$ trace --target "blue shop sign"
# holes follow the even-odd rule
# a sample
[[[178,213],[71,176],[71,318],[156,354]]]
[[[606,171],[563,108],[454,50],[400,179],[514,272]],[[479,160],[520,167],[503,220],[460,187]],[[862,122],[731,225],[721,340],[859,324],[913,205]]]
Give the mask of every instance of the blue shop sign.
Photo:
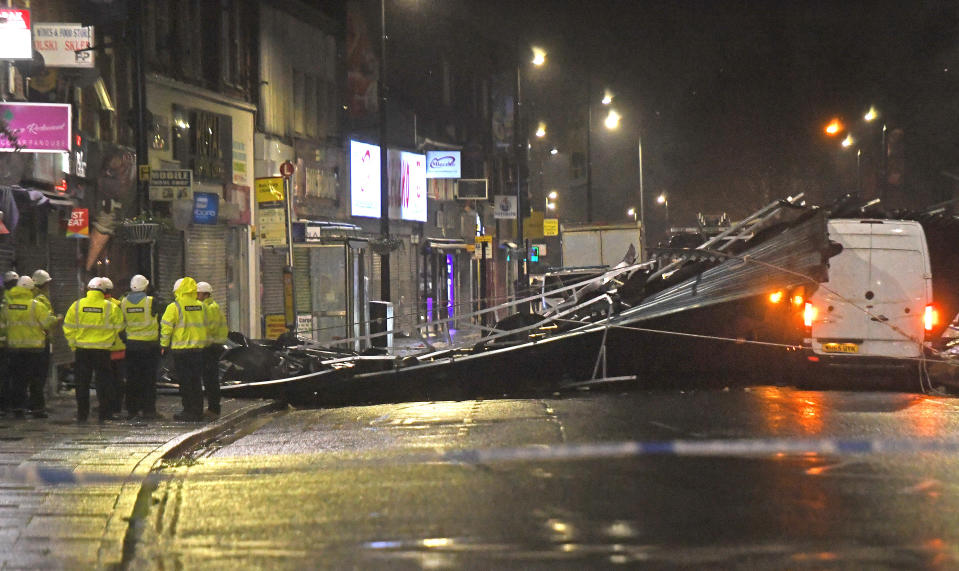
[[[219,196],[213,193],[207,193],[199,192],[194,194],[193,222],[196,224],[216,224],[218,216]]]

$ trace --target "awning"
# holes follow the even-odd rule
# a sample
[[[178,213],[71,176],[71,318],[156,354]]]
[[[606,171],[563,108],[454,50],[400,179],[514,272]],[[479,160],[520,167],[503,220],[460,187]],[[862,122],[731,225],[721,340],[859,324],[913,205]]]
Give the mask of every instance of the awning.
[[[467,249],[468,245],[464,240],[458,239],[432,238],[427,238],[425,241],[425,247],[432,249],[443,250]]]

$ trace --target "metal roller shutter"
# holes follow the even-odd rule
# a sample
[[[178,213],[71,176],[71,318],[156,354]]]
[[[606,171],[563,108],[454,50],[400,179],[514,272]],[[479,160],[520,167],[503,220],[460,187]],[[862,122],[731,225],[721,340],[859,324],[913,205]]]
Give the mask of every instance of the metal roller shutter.
[[[49,236],[49,266],[47,270],[53,279],[50,286],[50,299],[55,312],[60,315],[64,315],[71,304],[84,295],[86,284],[81,282],[83,276],[78,267],[78,261],[81,252],[79,239],[56,236]],[[63,335],[58,332],[53,335],[53,363],[60,364],[72,362],[73,356]]]
[[[294,249],[294,278],[296,309],[297,314],[307,314],[312,313],[312,297],[311,276],[313,273],[310,262],[310,248],[299,247]],[[316,268],[316,272],[321,272],[323,268]]]
[[[286,261],[286,251],[278,248],[261,248],[261,278],[262,290],[261,309],[263,314],[284,314],[283,283],[283,271]]]
[[[198,281],[208,282],[213,287],[213,297],[221,307],[225,315],[229,315],[227,288],[227,245],[226,241],[227,229],[226,225],[193,225],[185,232],[186,242],[185,270],[187,275]]]
[[[175,281],[184,275],[183,262],[183,239],[181,231],[171,230],[164,230],[160,235],[155,245],[155,254],[158,266],[158,272],[153,284],[159,298],[166,302],[173,301],[173,285]]]

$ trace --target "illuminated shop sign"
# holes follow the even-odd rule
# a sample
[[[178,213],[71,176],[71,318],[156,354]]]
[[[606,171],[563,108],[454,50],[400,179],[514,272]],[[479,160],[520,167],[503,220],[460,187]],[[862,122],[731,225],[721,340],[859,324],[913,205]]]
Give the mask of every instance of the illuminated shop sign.
[[[460,151],[427,151],[426,160],[426,178],[461,178],[461,155]]]
[[[379,218],[381,214],[380,177],[380,150],[379,146],[351,140],[350,143],[351,171],[350,181],[351,215],[356,216]]]
[[[67,104],[25,103],[0,103],[0,116],[6,123],[8,129],[16,138],[16,144],[0,134],[0,151],[16,151],[18,145],[21,152],[68,152],[72,151],[71,130],[71,106]]]

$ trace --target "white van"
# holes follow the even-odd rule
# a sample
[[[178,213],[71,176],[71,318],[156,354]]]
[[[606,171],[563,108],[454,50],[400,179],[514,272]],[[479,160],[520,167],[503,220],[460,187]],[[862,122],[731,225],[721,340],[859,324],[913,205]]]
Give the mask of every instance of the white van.
[[[932,276],[925,234],[920,224],[913,221],[866,219],[834,219],[828,221],[829,239],[842,245],[843,251],[829,260],[828,281],[823,283],[807,301],[804,314],[806,330],[807,361],[841,367],[910,366],[913,362],[895,360],[916,358],[922,354],[925,331],[931,330],[937,318],[932,301]]]

